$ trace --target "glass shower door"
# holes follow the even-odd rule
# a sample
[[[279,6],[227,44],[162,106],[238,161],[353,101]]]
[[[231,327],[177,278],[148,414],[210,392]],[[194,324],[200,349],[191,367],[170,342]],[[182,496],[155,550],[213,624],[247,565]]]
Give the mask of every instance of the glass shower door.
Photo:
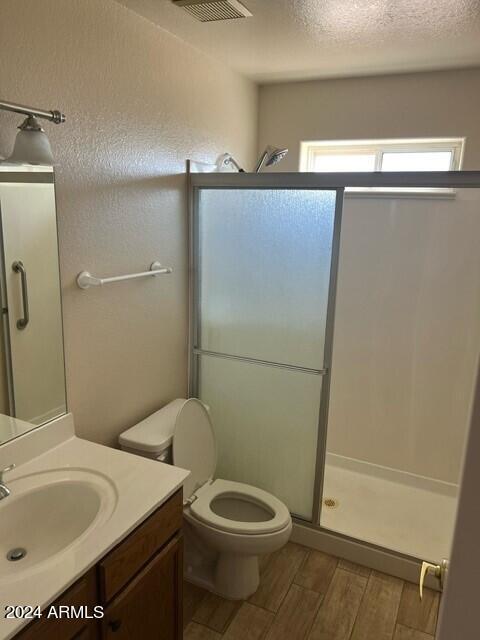
[[[331,281],[336,271],[336,241],[339,231],[342,191],[305,189],[198,188],[195,193],[193,221],[193,265],[194,277],[191,391],[210,407],[218,448],[217,477],[254,485],[272,493],[285,502],[294,515],[312,521],[314,509],[314,493],[318,492],[317,447],[324,434],[318,432],[323,400],[328,389],[330,347],[326,338],[332,306]]]

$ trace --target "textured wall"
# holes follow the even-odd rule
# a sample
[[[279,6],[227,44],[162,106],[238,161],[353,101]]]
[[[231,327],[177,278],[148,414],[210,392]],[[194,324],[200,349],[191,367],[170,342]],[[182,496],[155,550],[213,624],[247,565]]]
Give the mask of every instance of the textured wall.
[[[198,51],[111,0],[2,0],[0,7],[0,73],[2,98],[39,106],[63,108],[69,120],[63,126],[46,125],[57,160],[57,190],[64,314],[68,401],[81,436],[112,444],[119,432],[169,400],[186,392],[187,334],[187,240],[184,159],[211,161],[228,149],[243,163],[252,164],[256,142],[257,91],[254,85]],[[153,280],[118,284],[82,292],[75,284],[76,275],[85,268],[98,275],[112,275],[146,269],[155,258],[174,268],[174,274]],[[0,155],[9,154],[19,117],[0,112]]]
[[[467,136],[464,169],[476,169],[480,168],[480,120],[477,107],[480,95],[480,69],[413,74],[276,84],[261,86],[259,113],[259,150],[269,143],[290,148],[290,153],[284,161],[275,168],[279,171],[297,171],[299,167],[299,150],[301,140],[373,139],[371,138]]]

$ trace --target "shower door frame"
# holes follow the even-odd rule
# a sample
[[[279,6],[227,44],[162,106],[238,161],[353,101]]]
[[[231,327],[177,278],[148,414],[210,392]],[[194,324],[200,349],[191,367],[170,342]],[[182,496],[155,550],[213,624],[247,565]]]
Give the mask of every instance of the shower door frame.
[[[324,528],[320,523],[328,428],[328,412],[334,332],[335,307],[341,232],[341,221],[345,189],[349,187],[391,189],[400,188],[451,189],[480,188],[480,171],[449,171],[443,172],[306,173],[292,172],[252,173],[188,173],[189,251],[189,305],[188,386],[189,396],[194,396],[198,389],[198,352],[194,349],[197,343],[199,320],[198,303],[197,232],[199,191],[203,189],[269,190],[301,190],[336,191],[335,219],[332,243],[330,278],[324,344],[324,365],[319,412],[316,464],[314,480],[312,519],[307,521],[292,514],[295,522],[341,540],[346,544],[352,543],[412,563],[417,563],[420,559]],[[371,192],[370,197],[392,197],[391,193]],[[435,197],[453,198],[452,193],[443,195],[436,192]],[[417,193],[413,197],[433,197],[427,194]],[[401,193],[396,197],[407,197]]]
[[[198,330],[200,325],[199,302],[198,237],[198,192],[204,188],[221,190],[228,189],[259,190],[263,189],[283,191],[294,190],[330,191],[335,193],[335,206],[330,257],[330,266],[324,339],[322,368],[316,372],[322,379],[319,401],[313,494],[312,515],[307,519],[292,512],[295,520],[310,525],[320,521],[321,502],[325,460],[328,413],[328,403],[330,392],[331,363],[332,357],[336,286],[338,268],[340,236],[344,189],[338,188],[299,187],[294,180],[286,185],[253,186],[243,178],[261,174],[232,174],[241,176],[243,185],[239,186],[209,185],[205,187],[200,179],[198,184],[196,178],[211,175],[220,176],[229,174],[190,174],[189,221],[190,272],[189,285],[190,300],[188,393],[190,397],[198,395],[198,360],[201,355],[206,355],[210,353],[198,348]],[[220,357],[290,369],[298,371],[313,371],[299,366],[292,366],[223,354]]]

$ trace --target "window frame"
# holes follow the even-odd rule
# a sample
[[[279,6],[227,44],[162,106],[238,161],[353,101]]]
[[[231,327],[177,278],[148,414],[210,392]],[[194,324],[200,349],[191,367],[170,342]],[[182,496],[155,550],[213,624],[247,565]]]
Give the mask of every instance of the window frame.
[[[465,143],[465,137],[457,138],[419,138],[397,139],[351,140],[302,141],[300,148],[300,159],[299,172],[305,172],[322,173],[314,171],[315,160],[319,155],[364,154],[375,155],[375,162],[374,171],[382,172],[383,157],[385,153],[440,152],[448,152],[452,153],[449,171],[458,171],[462,169]],[[425,197],[455,197],[455,189],[446,189],[442,188],[432,189],[408,189],[365,188],[346,188],[346,195],[364,196],[387,195]]]

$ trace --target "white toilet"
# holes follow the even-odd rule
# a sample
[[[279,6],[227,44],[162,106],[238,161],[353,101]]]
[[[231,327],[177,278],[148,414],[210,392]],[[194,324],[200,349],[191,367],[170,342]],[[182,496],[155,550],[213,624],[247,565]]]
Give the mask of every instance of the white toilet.
[[[184,503],[186,554],[186,579],[229,599],[245,599],[257,590],[259,582],[258,555],[271,553],[285,545],[290,536],[292,525],[290,513],[282,502],[267,492],[249,485],[214,478],[216,463],[215,439],[208,410],[199,400],[193,398],[175,400],[122,434],[119,439],[122,450],[165,462],[169,462],[192,472],[184,484]]]

